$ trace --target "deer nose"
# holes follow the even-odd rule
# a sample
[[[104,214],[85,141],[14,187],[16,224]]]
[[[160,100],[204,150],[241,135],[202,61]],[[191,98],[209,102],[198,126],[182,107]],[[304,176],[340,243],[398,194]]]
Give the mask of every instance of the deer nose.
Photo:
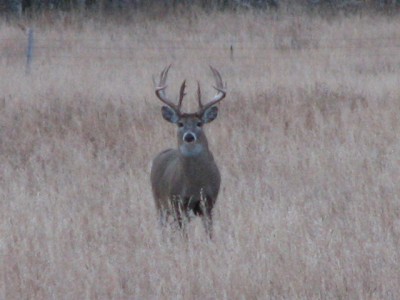
[[[184,134],[183,139],[184,141],[188,143],[192,143],[192,142],[196,141],[196,137],[192,132],[188,132]]]

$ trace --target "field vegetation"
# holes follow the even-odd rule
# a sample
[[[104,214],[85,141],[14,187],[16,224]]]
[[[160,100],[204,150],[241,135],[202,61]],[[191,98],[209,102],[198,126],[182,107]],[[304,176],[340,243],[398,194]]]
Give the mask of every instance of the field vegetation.
[[[78,15],[43,14],[22,24],[1,21],[0,29],[0,299],[400,299],[400,100],[399,16],[361,14],[328,18],[306,14],[239,12],[193,12],[138,14],[128,18],[82,18]],[[200,80],[205,98],[214,96],[209,63],[219,70],[228,86],[228,96],[220,105],[220,117],[207,127],[208,141],[222,173],[221,191],[214,212],[214,239],[208,240],[200,220],[194,220],[188,226],[188,240],[172,230],[161,233],[150,189],[149,174],[152,158],[162,150],[176,145],[175,128],[161,119],[161,104],[154,95],[152,78],[171,62],[168,93],[176,97],[181,81],[186,78],[188,83],[185,110],[196,110],[196,80]],[[25,56],[27,38],[22,26],[34,28],[34,54],[30,74],[26,75]]]

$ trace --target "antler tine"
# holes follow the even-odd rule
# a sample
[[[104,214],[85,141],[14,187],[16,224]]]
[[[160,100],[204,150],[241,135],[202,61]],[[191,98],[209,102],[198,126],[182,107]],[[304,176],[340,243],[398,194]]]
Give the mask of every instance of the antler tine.
[[[162,71],[160,75],[160,80],[158,86],[159,87],[164,87],[166,85],[166,81],[170,67],[171,67],[171,63],[169,66],[165,67]]]
[[[214,78],[216,82],[216,86],[213,86],[218,92],[211,101],[204,105],[205,106],[199,104],[200,108],[200,112],[202,113],[208,108],[213,106],[225,98],[226,94],[225,86],[222,80],[222,78],[220,74],[216,69],[211,66],[210,67],[210,68],[213,74]]]
[[[164,103],[172,108],[178,112],[180,112],[180,110],[181,98],[178,106],[176,105],[170,100],[168,98],[166,95],[165,90],[167,87],[166,82],[169,70],[171,66],[171,63],[170,65],[163,69],[160,75],[159,85],[156,85],[155,90],[156,96]],[[153,77],[153,81],[155,82],[155,80]]]
[[[201,94],[200,83],[201,82],[197,81],[198,88],[197,89],[197,93],[198,101],[199,109],[202,110],[203,106],[201,100]]]
[[[221,88],[223,88],[223,82],[220,74],[216,69],[211,66],[210,67],[210,68],[213,74],[216,81],[217,86]]]
[[[186,95],[185,90],[186,84],[186,80],[184,80],[181,86],[179,95],[178,110],[179,108],[179,112],[180,110],[184,96]]]

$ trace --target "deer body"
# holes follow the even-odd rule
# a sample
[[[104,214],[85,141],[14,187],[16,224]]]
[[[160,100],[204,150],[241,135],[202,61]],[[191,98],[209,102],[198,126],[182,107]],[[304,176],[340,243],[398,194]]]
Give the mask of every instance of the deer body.
[[[207,201],[203,204],[210,209],[210,214],[218,195],[220,184],[220,174],[217,165],[216,165],[210,152],[200,154],[198,157],[182,157],[178,150],[170,149],[159,154],[154,160],[151,175],[151,179],[156,206],[160,213],[166,213],[178,218],[182,218],[181,213],[189,214],[191,211],[196,215],[202,216],[201,201]],[[185,217],[190,217],[186,214]]]
[[[220,173],[211,152],[208,147],[208,142],[202,127],[203,125],[212,121],[217,117],[218,108],[214,105],[225,97],[225,93],[220,75],[216,70],[211,68],[218,83],[216,88],[219,92],[209,104],[203,106],[200,99],[200,88],[198,88],[199,106],[199,111],[195,113],[181,113],[180,108],[184,94],[185,82],[182,84],[178,106],[169,101],[164,93],[165,83],[169,67],[161,73],[159,86],[155,89],[159,99],[167,105],[162,107],[162,114],[165,120],[178,126],[177,138],[178,142],[178,149],[169,149],[162,152],[154,159],[151,172],[151,182],[154,199],[161,223],[164,225],[170,215],[182,228],[185,219],[189,220],[192,215],[201,216],[206,230],[211,237],[212,223],[212,210],[218,195],[221,180]]]

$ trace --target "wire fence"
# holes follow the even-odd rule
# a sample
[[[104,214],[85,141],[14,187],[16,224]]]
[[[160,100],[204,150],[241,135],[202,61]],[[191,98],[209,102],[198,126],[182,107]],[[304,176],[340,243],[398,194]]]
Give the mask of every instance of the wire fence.
[[[148,41],[134,46],[121,46],[117,44],[109,45],[95,45],[105,43],[94,38],[66,38],[52,39],[35,36],[34,29],[28,29],[25,37],[17,38],[0,38],[0,44],[22,45],[26,48],[0,54],[0,56],[19,57],[24,53],[26,57],[26,73],[30,74],[33,61],[40,58],[57,59],[74,59],[97,60],[106,58],[108,60],[128,60],[140,57],[144,59],[154,57],[155,52],[161,55],[173,55],[173,53],[186,51],[195,52],[203,58],[227,58],[233,60],[238,59],[266,59],[296,53],[303,51],[306,53],[313,50],[334,56],[336,50],[346,50],[346,56],[377,57],[400,59],[400,38],[390,37],[366,37],[341,39],[337,38],[301,38],[294,36],[276,36],[272,38],[263,40],[258,39],[254,45],[232,42],[225,45],[217,45],[194,40],[185,40],[157,39],[156,45],[151,45]],[[79,45],[78,48],[72,45]]]
[[[278,35],[271,39],[264,39],[265,45],[260,46],[246,45],[241,45],[238,47],[245,49],[254,49],[275,48],[274,43],[278,40],[291,40],[306,43],[310,45],[323,45],[318,48],[328,47],[330,49],[342,48],[344,46],[356,47],[369,46],[372,42],[378,47],[384,47],[391,46],[400,47],[400,37],[373,37],[347,38],[302,38],[289,35]],[[233,41],[228,46],[201,45],[202,41],[184,39],[180,40],[174,39],[156,39],[157,46],[148,46],[144,41],[144,46],[140,45],[136,46],[86,46],[84,48],[102,50],[116,50],[114,49],[130,50],[146,48],[169,48],[182,49],[209,48],[210,46],[214,48],[225,48],[237,42]],[[76,44],[84,42],[94,43],[98,43],[100,39],[92,38],[60,38],[56,39],[42,38],[35,35],[35,40],[38,45],[37,47],[47,49],[58,49],[62,47],[60,44],[71,43],[69,44],[76,43]],[[28,41],[29,37],[29,33],[34,31],[30,29],[25,37],[11,38],[0,38],[0,43],[9,42],[19,43]],[[186,45],[188,42],[192,44],[199,43],[195,46],[190,46]],[[353,44],[351,45],[343,45],[343,43],[348,44]],[[39,44],[46,43],[46,46]]]

